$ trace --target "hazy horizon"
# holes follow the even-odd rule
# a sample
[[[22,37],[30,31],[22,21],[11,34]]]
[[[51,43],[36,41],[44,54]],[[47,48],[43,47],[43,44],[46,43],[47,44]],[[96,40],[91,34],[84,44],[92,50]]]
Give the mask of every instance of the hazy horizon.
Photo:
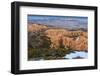
[[[88,22],[88,17],[72,16],[56,16],[42,15],[28,15],[27,20],[28,18],[28,23],[33,23],[42,24],[49,25],[47,26],[51,25],[55,27],[68,28],[86,28],[87,30]]]

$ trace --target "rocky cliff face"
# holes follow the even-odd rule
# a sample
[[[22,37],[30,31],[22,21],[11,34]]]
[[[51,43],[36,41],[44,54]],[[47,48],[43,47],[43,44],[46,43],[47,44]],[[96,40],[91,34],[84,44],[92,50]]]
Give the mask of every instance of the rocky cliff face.
[[[33,25],[27,25],[29,26],[28,29],[29,32],[43,30],[45,29],[45,32],[48,37],[50,37],[51,43],[52,41],[51,48],[59,48],[61,44],[66,48],[70,48],[74,50],[84,51],[85,49],[85,52],[88,48],[88,41],[87,32],[81,31],[82,30],[73,31],[69,31],[65,29],[59,29],[55,28],[57,29],[51,28],[47,29],[49,28],[46,26],[35,24],[31,24]]]
[[[28,32],[40,31],[43,30],[47,29],[47,26],[39,24],[28,24]]]
[[[46,31],[47,35],[47,36],[51,38],[52,43],[51,47],[54,48],[59,48],[61,40],[62,42],[65,47],[65,48],[69,48],[68,47],[74,50],[87,50],[88,49],[87,45],[88,47],[87,37],[87,33],[86,32],[78,31],[70,31],[55,29],[57,30],[53,29],[50,29]]]

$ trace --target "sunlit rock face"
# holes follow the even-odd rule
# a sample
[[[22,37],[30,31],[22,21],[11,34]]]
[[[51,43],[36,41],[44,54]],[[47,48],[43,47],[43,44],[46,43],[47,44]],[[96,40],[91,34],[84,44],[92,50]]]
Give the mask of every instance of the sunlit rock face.
[[[77,34],[80,33],[80,31],[78,31],[76,32],[76,31],[70,32],[70,31],[66,31],[66,30],[58,30],[56,29],[56,30],[55,29],[51,29],[46,31],[48,37],[50,37],[51,41],[52,41],[52,46],[51,46],[52,48],[59,48],[61,40],[65,48],[68,48],[68,47],[72,48],[73,50],[87,50],[89,48],[87,47],[88,46],[88,43],[87,43],[87,38],[86,38],[87,37],[86,32],[81,32],[81,34],[79,34],[79,35],[74,37],[74,35],[72,35],[74,33],[74,34]],[[71,36],[72,35],[72,36]]]
[[[44,32],[50,39],[52,43],[51,46],[51,48],[58,48],[62,45],[66,48],[70,48],[74,50],[78,50],[76,51],[80,50],[78,51],[82,50],[80,51],[86,51],[88,48],[88,39],[87,35],[88,37],[87,32],[79,30],[74,31],[66,30],[68,29],[58,28],[49,28],[48,26],[37,24],[30,24],[32,25],[28,25],[28,32],[38,31],[45,30]]]
[[[28,27],[28,32],[40,31],[43,30],[47,29],[47,26],[43,25],[43,26],[40,24],[29,24]]]

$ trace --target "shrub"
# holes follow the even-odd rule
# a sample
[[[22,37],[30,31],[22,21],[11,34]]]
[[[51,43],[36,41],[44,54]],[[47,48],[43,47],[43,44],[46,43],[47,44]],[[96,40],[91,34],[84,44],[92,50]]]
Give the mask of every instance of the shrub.
[[[73,51],[69,50],[71,49],[61,48],[56,49],[52,48],[47,49],[49,48],[39,48],[35,49],[37,48],[32,49],[32,48],[28,50],[28,58],[31,59],[31,58],[36,59],[36,58],[39,59],[40,58],[41,59],[42,58],[46,60],[58,59],[62,59],[65,55]]]

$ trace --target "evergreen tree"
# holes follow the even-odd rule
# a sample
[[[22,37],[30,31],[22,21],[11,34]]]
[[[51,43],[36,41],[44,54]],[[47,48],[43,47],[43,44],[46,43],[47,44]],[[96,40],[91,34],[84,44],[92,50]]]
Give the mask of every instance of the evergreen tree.
[[[35,48],[50,48],[51,42],[50,38],[46,36],[46,34],[42,31],[37,31],[35,32],[29,33],[28,36],[28,47]]]

